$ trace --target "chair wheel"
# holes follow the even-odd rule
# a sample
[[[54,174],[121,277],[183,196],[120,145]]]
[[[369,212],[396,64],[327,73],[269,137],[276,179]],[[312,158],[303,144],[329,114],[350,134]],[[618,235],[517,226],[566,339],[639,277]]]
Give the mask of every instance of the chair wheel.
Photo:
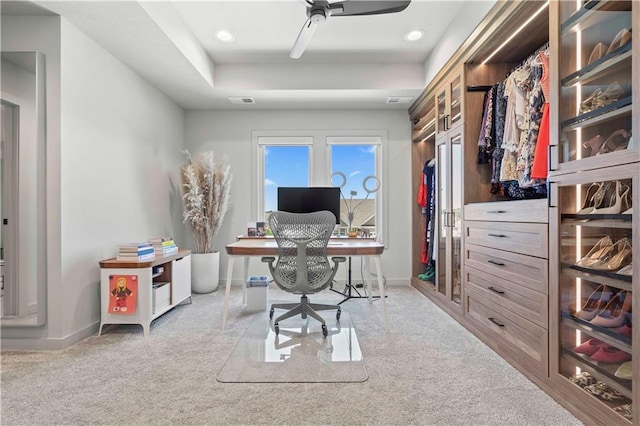
[[[322,332],[324,337],[326,338],[328,334],[328,330],[326,324],[322,324]]]
[[[342,310],[338,309],[336,315],[336,319],[339,320],[341,315],[341,311]]]
[[[271,307],[269,315],[269,318],[272,319],[274,314],[274,309],[275,308]]]
[[[279,333],[279,326],[278,324],[274,324],[274,330],[276,335],[280,334]]]

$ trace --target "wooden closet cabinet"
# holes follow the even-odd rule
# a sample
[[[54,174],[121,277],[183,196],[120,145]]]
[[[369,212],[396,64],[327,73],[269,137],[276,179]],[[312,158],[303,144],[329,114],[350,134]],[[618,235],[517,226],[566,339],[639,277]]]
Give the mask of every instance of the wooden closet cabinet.
[[[459,66],[451,75],[449,79],[436,90],[436,105],[437,127],[437,135],[449,131],[464,121],[463,108],[463,92],[464,88],[463,83],[463,67]]]
[[[637,141],[640,121],[639,54],[640,3],[633,1],[597,1],[575,2],[554,0],[550,3],[551,23],[550,39],[556,63],[552,68],[552,105],[559,105],[551,115],[550,184],[550,377],[566,405],[581,418],[590,423],[607,424],[640,425],[640,319],[632,311],[640,304],[640,208],[640,145]]]

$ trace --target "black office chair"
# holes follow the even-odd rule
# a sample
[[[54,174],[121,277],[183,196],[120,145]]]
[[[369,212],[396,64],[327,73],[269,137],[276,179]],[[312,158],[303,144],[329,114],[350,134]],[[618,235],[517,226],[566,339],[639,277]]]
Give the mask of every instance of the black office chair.
[[[270,311],[271,320],[275,309],[285,309],[289,310],[275,319],[274,324],[275,333],[279,334],[279,322],[285,319],[300,314],[304,320],[309,315],[322,323],[322,330],[325,338],[328,332],[325,320],[315,311],[337,309],[336,320],[340,319],[341,309],[339,305],[330,305],[309,303],[307,295],[321,291],[328,287],[332,281],[337,271],[339,263],[345,261],[345,257],[332,257],[333,267],[330,263],[326,253],[328,243],[336,222],[335,216],[330,211],[324,211],[309,213],[291,213],[278,211],[272,213],[269,219],[269,224],[279,249],[278,259],[274,266],[275,257],[263,257],[262,261],[269,264],[269,268],[274,281],[282,289],[288,292],[302,295],[300,303],[272,304]]]

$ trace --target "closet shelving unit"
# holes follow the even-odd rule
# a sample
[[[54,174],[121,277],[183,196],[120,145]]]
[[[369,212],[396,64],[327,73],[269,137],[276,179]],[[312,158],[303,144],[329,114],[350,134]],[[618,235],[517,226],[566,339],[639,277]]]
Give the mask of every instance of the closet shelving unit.
[[[551,117],[552,144],[550,152],[550,298],[551,346],[550,379],[559,393],[565,395],[564,404],[585,421],[601,424],[640,424],[640,342],[640,322],[632,309],[640,304],[640,254],[639,209],[640,191],[640,146],[628,146],[628,134],[637,140],[640,93],[637,76],[640,71],[636,46],[640,46],[640,4],[633,1],[591,1],[584,3],[553,1],[551,5],[551,41],[558,59],[552,71],[552,97],[560,108]],[[620,267],[632,264],[631,275],[619,274]],[[612,241],[600,244],[604,251],[591,250],[606,237]],[[584,349],[590,346],[598,346],[599,354]],[[598,43],[605,47],[597,53]],[[625,30],[632,30],[625,40]],[[592,96],[597,91],[606,95]]]

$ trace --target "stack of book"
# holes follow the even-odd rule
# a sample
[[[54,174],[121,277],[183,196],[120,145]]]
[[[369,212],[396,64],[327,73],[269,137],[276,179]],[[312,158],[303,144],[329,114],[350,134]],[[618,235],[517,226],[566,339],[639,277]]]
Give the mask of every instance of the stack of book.
[[[175,253],[178,251],[178,248],[174,241],[172,237],[159,237],[157,238],[153,238],[149,240],[149,243],[152,244],[155,255],[162,256]]]
[[[135,261],[140,262],[150,260],[155,258],[155,253],[153,245],[149,242],[135,242],[131,243],[121,244],[118,251],[117,260],[131,261]]]

